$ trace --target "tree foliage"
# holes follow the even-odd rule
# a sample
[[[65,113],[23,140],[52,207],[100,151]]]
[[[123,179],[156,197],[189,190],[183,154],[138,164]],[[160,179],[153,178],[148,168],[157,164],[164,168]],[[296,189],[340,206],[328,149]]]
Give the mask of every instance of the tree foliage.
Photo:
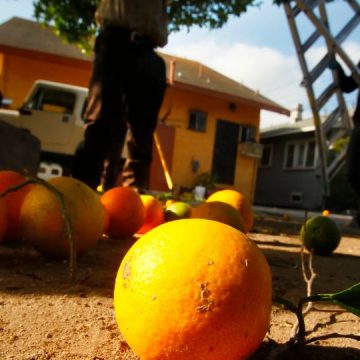
[[[43,24],[53,26],[55,32],[67,42],[79,44],[84,49],[89,50],[91,46],[91,40],[96,32],[96,25],[94,19],[94,14],[97,6],[100,0],[34,0],[34,14],[36,19]],[[229,19],[232,16],[238,17],[245,12],[249,6],[254,6],[259,5],[261,0],[225,0],[221,1],[213,0],[173,0],[168,7],[169,23],[169,31],[177,31],[183,28],[189,29],[195,25],[212,29],[221,28]]]

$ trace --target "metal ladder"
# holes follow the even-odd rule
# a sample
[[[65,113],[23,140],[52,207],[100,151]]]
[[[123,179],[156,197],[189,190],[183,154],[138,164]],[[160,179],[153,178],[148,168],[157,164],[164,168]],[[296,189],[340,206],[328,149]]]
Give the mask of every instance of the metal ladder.
[[[360,7],[357,0],[343,0],[344,5],[348,4],[354,12],[353,16],[346,22],[341,30],[334,36],[331,32],[326,6],[327,0],[292,0],[284,3],[284,7],[292,36],[303,75],[303,80],[302,84],[306,89],[314,121],[317,146],[320,162],[323,196],[330,196],[330,182],[338,172],[344,164],[346,149],[334,156],[330,156],[330,150],[335,141],[349,134],[353,126],[342,92],[337,85],[338,81],[336,72],[328,70],[327,81],[322,80],[325,84],[324,89],[318,94],[315,90],[315,82],[321,77],[328,68],[328,66],[335,54],[342,60],[351,72],[356,82],[360,85],[360,72],[340,45],[360,23]],[[306,57],[306,53],[319,39],[324,40],[327,48],[326,54],[310,70]],[[298,24],[300,14],[306,17],[314,27],[314,31],[304,40],[301,37],[300,28]],[[327,116],[321,116],[320,112],[327,105],[335,106]]]

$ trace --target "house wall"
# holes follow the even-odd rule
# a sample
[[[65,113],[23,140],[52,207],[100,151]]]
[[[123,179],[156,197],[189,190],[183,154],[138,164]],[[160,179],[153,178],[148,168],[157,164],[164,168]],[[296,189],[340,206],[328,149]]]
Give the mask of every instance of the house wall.
[[[258,167],[257,179],[254,203],[258,205],[305,209],[312,210],[321,208],[323,199],[321,191],[321,184],[320,173],[316,169],[294,170],[284,169],[285,147],[286,142],[292,140],[314,139],[314,133],[294,135],[261,140],[261,144],[272,144],[273,148],[272,166],[266,168]],[[292,194],[296,193],[301,194],[302,200],[300,203],[292,201]]]
[[[163,106],[163,112],[172,109],[166,123],[176,128],[172,172],[176,185],[191,188],[198,174],[211,171],[216,128],[216,121],[220,119],[244,125],[250,125],[259,128],[260,111],[256,108],[237,103],[236,110],[230,111],[229,102],[218,98],[202,95],[195,95],[188,91],[169,88]],[[254,195],[257,170],[257,159],[241,155],[238,148],[235,176],[235,181],[233,186],[225,185],[223,187],[236,189],[242,192],[252,201]],[[194,109],[203,111],[208,114],[207,121],[207,127],[205,132],[199,132],[188,129],[189,109]],[[194,173],[191,165],[193,160],[198,160],[200,165],[198,171]],[[226,154],[224,154],[224,161],[226,161]],[[221,188],[223,184],[218,184]]]

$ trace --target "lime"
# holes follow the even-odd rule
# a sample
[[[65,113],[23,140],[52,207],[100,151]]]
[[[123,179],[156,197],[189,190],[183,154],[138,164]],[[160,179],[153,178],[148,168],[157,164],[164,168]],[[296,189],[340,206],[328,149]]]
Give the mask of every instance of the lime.
[[[191,213],[191,207],[188,203],[184,202],[178,201],[166,207],[165,212],[165,221],[179,220],[180,219],[189,218]]]
[[[340,242],[341,238],[341,232],[339,226],[332,219],[327,216],[316,216],[307,220],[303,226],[302,226],[300,234],[302,242],[308,251],[313,251],[315,254],[324,256],[329,255],[337,248]]]

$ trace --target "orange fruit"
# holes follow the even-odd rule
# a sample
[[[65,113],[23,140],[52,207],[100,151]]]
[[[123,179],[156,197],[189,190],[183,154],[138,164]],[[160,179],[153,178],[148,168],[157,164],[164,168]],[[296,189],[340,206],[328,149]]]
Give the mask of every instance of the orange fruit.
[[[52,257],[64,257],[69,256],[69,241],[66,235],[66,229],[64,220],[62,215],[60,203],[55,194],[42,185],[34,185],[24,199],[21,209],[19,221],[21,233],[24,240],[31,244],[41,252]],[[96,193],[89,187],[80,181],[70,177],[57,177],[49,180],[49,183],[62,193],[64,198],[65,203],[72,230],[72,235],[76,243],[78,255],[93,248],[101,237],[103,232],[105,221],[105,211]]]
[[[191,209],[191,218],[200,218],[218,221],[231,226],[243,232],[244,232],[244,221],[242,217],[238,211],[230,205],[226,203],[218,201],[211,202],[206,202],[199,205]]]
[[[22,202],[24,198],[32,186],[33,185],[28,185],[16,191],[8,193],[4,198],[7,205],[7,210],[8,218],[7,225],[8,223],[7,230],[5,235],[5,239],[10,241],[15,240],[19,238],[19,215]],[[2,170],[0,173],[0,193],[6,190],[11,187],[19,185],[23,183],[27,180],[25,176],[15,171],[9,170]]]
[[[164,212],[162,204],[158,199],[151,195],[140,195],[141,200],[145,208],[145,219],[142,226],[136,232],[139,234],[144,234],[150,230],[164,222]]]
[[[140,196],[135,190],[130,187],[124,187],[120,186],[111,189],[105,192],[100,199],[105,208],[106,211],[109,218],[109,223],[107,229],[107,235],[113,238],[119,238],[132,236],[141,227],[145,220],[145,209]]]
[[[329,216],[330,215],[330,211],[326,209],[322,211],[322,215],[325,216]]]
[[[2,199],[4,198],[0,198],[0,243],[4,240],[7,227],[7,223],[8,219],[7,208],[5,200]]]
[[[210,195],[206,201],[209,202],[216,201],[220,201],[228,204],[232,206],[239,211],[244,221],[244,231],[245,233],[249,232],[252,228],[254,223],[254,216],[251,204],[245,197],[242,193],[235,190],[226,189],[224,190],[217,191]]]
[[[265,257],[255,243],[250,240],[245,234],[223,223],[205,219],[183,219],[165,223],[150,231],[133,244],[123,259],[117,274],[114,293],[114,303],[116,319],[120,331],[131,348],[142,360],[217,360],[221,359],[232,360],[244,359],[256,350],[262,341],[269,326],[272,300],[271,273]]]

